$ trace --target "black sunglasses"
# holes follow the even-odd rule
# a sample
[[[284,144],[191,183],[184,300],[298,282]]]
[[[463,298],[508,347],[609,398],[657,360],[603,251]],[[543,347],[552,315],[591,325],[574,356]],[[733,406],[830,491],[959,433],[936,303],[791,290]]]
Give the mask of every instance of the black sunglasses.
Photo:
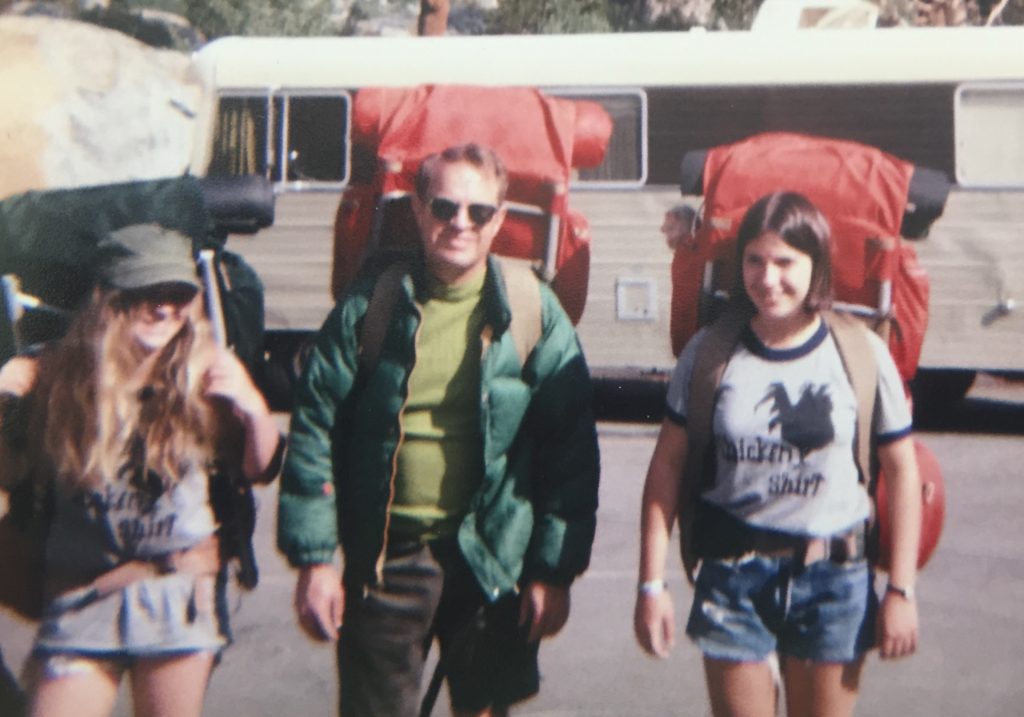
[[[449,199],[436,197],[430,201],[429,206],[431,214],[436,220],[443,222],[449,222],[456,217],[461,207],[466,206],[469,218],[476,227],[480,227],[490,222],[498,211],[497,207],[489,204],[473,203],[467,205],[462,205]]]

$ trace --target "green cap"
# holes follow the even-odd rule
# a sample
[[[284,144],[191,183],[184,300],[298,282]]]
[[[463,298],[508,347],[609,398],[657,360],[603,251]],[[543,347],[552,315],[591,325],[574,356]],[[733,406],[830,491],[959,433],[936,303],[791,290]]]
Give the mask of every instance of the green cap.
[[[102,284],[110,288],[125,290],[137,289],[153,285],[171,283],[186,284],[199,290],[191,240],[180,232],[154,224],[138,224],[124,227],[111,233],[97,244],[98,276]]]

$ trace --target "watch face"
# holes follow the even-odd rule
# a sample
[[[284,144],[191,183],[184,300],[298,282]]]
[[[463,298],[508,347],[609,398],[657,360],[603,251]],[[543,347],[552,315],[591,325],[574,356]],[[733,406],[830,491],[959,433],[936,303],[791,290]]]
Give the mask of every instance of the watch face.
[[[897,594],[908,600],[913,600],[915,596],[915,592],[913,587],[903,588],[898,587],[891,584],[887,584],[887,591]]]

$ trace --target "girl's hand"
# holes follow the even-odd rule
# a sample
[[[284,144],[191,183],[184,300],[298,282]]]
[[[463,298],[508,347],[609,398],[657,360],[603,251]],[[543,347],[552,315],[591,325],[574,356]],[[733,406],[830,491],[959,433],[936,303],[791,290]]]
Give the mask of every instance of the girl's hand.
[[[7,393],[19,396],[24,396],[30,392],[35,385],[38,374],[38,363],[36,359],[24,356],[16,356],[5,363],[0,369],[0,393]]]
[[[226,350],[218,350],[204,377],[204,395],[221,397],[231,402],[237,415],[242,419],[260,418],[269,415],[269,410],[262,395],[253,382],[247,370],[235,355]]]
[[[207,396],[221,398],[230,402],[235,415],[243,424],[245,432],[245,444],[242,459],[242,471],[251,482],[270,482],[280,469],[280,462],[282,437],[262,394],[253,382],[246,368],[235,355],[225,349],[219,349],[204,376],[204,391]]]
[[[634,629],[637,641],[647,654],[661,658],[668,658],[675,642],[675,622],[673,602],[668,591],[663,589],[657,593],[638,592],[636,601],[634,617]]]
[[[919,635],[918,614],[916,601],[888,591],[882,601],[878,625],[878,642],[882,659],[893,659],[912,655],[917,649]]]

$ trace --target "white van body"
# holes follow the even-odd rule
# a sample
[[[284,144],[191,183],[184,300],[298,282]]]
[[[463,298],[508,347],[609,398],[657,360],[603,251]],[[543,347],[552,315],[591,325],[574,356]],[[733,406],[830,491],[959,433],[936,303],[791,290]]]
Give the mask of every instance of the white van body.
[[[1016,309],[1024,291],[1024,27],[779,30],[771,32],[700,32],[554,36],[314,38],[225,38],[209,44],[194,56],[196,66],[219,96],[221,112],[262,113],[262,124],[248,126],[246,168],[267,175],[279,193],[275,226],[252,237],[239,237],[233,247],[254,264],[267,285],[267,316],[270,332],[314,331],[332,304],[329,288],[333,218],[340,193],[356,170],[348,139],[351,99],[360,88],[444,83],[498,86],[534,86],[553,94],[598,99],[612,115],[616,126],[604,167],[582,173],[572,188],[571,204],[592,222],[592,263],[587,306],[578,330],[590,364],[598,375],[648,374],[663,377],[675,362],[669,346],[670,254],[659,231],[664,211],[682,200],[698,205],[701,197],[680,195],[678,167],[684,151],[730,143],[767,130],[794,131],[865,142],[923,167],[942,170],[956,181],[943,214],[915,246],[932,282],[931,317],[920,366],[928,369],[1024,371],[1024,311]],[[241,140],[216,138],[209,172],[240,171],[232,150]]]

